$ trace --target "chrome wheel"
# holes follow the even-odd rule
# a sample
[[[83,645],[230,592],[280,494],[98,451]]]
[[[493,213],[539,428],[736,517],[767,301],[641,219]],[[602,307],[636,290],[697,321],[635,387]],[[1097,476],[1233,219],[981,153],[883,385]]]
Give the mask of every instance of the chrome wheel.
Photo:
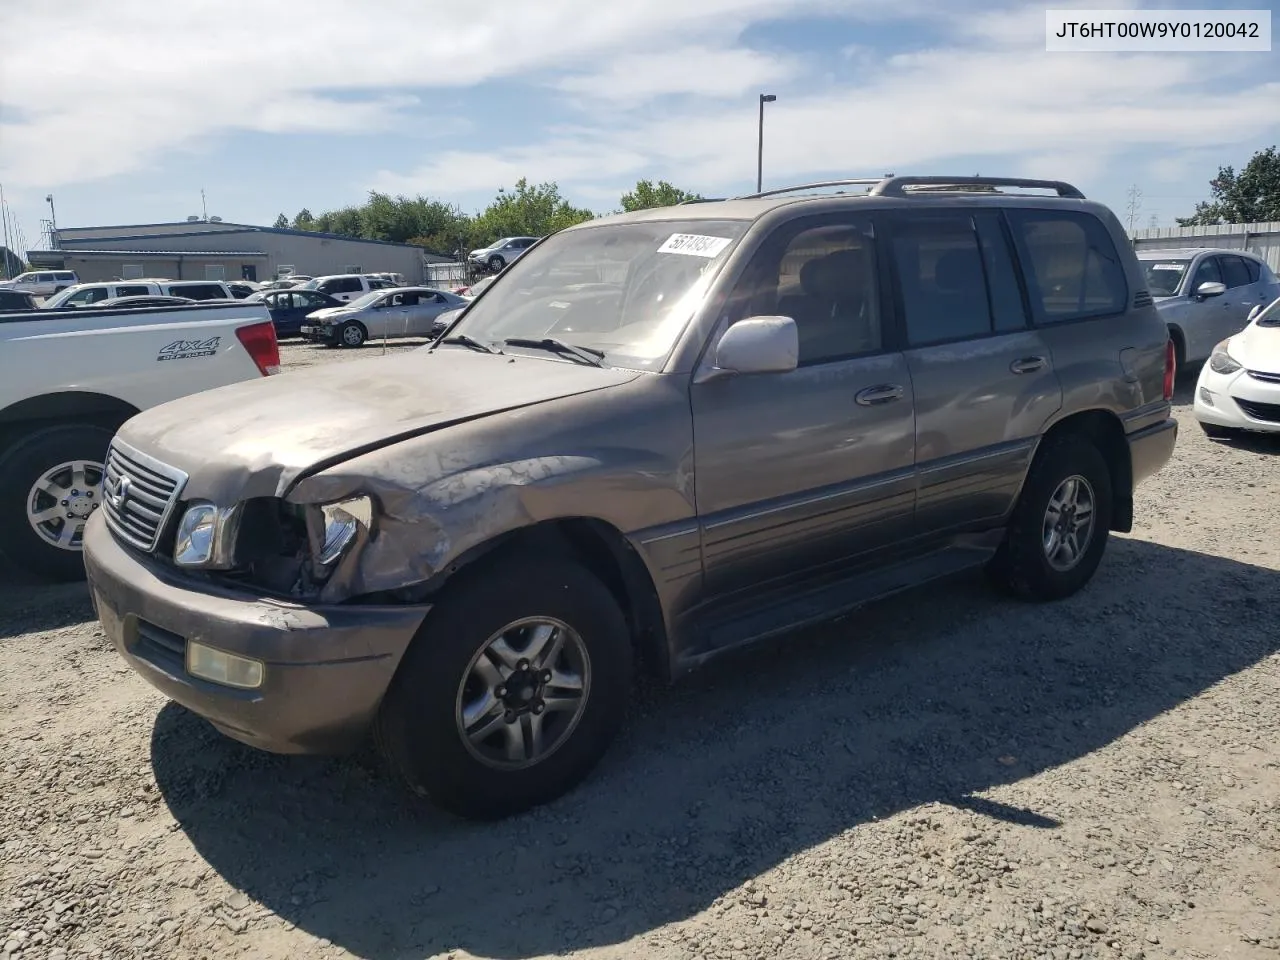
[[[1074,568],[1080,561],[1087,549],[1093,534],[1095,499],[1093,488],[1084,477],[1074,474],[1061,482],[1050,499],[1044,516],[1042,533],[1044,553],[1049,565],[1056,571],[1065,572]]]
[[[457,693],[455,712],[457,729],[468,751],[485,765],[505,769],[529,767],[545,759],[569,738],[582,716],[589,693],[592,672],[586,646],[576,631],[561,621],[546,617],[533,617],[511,623],[490,637],[470,662]]]
[[[347,346],[356,347],[360,346],[364,341],[364,333],[356,324],[347,324],[341,331],[343,341]]]
[[[26,503],[27,520],[37,534],[49,544],[64,550],[81,550],[85,521],[100,506],[104,468],[101,463],[85,460],[76,460],[62,463],[45,472],[31,487]]]

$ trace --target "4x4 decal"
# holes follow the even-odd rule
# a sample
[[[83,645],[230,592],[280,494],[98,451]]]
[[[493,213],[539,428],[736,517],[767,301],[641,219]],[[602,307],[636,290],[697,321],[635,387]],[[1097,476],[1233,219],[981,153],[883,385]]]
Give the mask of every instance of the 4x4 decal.
[[[195,358],[215,355],[220,344],[221,337],[214,337],[204,340],[180,340],[172,342],[161,349],[157,356],[157,361]]]

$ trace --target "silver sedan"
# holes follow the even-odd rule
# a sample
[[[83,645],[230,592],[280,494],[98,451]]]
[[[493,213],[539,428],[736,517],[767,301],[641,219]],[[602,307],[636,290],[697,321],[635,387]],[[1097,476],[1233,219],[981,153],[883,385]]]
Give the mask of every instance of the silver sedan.
[[[308,314],[301,328],[302,337],[333,346],[359,347],[369,340],[412,337],[431,337],[440,330],[440,316],[470,302],[455,294],[429,287],[405,287],[374,291],[347,305],[321,309]]]

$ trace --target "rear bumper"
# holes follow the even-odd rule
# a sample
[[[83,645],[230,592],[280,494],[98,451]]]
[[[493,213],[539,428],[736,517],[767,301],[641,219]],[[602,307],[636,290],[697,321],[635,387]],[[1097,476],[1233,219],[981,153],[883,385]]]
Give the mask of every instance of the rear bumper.
[[[1152,476],[1165,466],[1172,458],[1178,431],[1178,425],[1176,420],[1169,418],[1165,420],[1130,434],[1127,437],[1130,453],[1133,486]]]
[[[226,735],[257,748],[280,753],[338,753],[360,745],[403,654],[425,616],[428,607],[305,606],[227,590],[184,577],[119,545],[97,513],[84,530],[84,558],[94,606],[108,638],[132,668],[159,691],[206,719]],[[187,674],[183,650],[192,641],[265,663],[263,684],[255,690],[241,690],[205,681]]]

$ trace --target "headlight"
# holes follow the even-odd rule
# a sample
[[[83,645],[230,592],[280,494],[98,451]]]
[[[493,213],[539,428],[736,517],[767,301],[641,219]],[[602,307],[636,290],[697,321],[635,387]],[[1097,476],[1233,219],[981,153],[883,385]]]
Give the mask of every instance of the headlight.
[[[198,566],[208,563],[212,556],[216,537],[218,518],[218,510],[213,504],[198,504],[189,508],[180,521],[175,542],[174,559],[177,564],[184,566]]]
[[[361,525],[368,530],[372,524],[372,502],[369,497],[363,496],[319,507],[324,522],[323,541],[315,561],[322,567],[329,567],[339,558],[355,538]]]
[[[1210,369],[1216,373],[1226,375],[1234,373],[1242,369],[1241,365],[1231,357],[1227,348],[1230,341],[1224,340],[1214,347],[1209,362]]]

